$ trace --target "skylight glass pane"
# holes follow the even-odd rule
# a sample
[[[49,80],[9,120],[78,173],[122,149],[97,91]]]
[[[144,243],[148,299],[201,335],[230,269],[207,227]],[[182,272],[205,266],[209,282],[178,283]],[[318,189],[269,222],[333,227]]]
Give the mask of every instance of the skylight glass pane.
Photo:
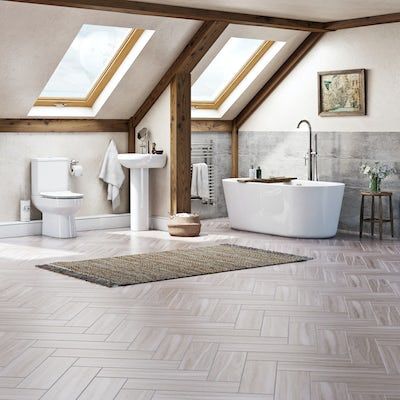
[[[106,26],[90,25],[84,24],[64,56],[42,92],[40,98],[56,97],[68,99],[85,99],[89,93],[118,51],[124,42],[132,31],[130,28],[125,28]]]
[[[214,102],[217,98],[232,81],[235,77],[244,67],[264,42],[264,40],[232,37],[228,41],[209,65],[192,87],[192,101],[199,101]]]

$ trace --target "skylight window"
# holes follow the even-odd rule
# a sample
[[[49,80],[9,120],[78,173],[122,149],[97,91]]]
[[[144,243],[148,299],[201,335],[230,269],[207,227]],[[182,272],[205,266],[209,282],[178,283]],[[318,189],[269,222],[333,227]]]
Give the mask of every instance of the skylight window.
[[[196,108],[213,109],[218,109],[220,106],[246,76],[262,57],[267,52],[274,42],[257,39],[241,38],[231,37],[201,75],[192,86],[192,106]]]
[[[108,26],[90,25],[84,24],[70,46],[37,100],[34,106],[55,106],[59,105],[68,106],[91,107],[126,57],[132,49],[142,34],[144,30]]]

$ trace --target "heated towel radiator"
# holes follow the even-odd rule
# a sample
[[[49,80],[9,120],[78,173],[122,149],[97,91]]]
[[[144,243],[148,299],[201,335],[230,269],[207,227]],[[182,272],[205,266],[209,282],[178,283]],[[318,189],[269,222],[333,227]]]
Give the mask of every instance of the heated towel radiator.
[[[209,181],[209,201],[206,203],[209,205],[213,205],[216,203],[215,182],[215,165],[214,160],[215,156],[214,151],[215,149],[213,140],[209,140],[211,141],[200,143],[191,143],[191,164],[200,163],[206,163],[208,167]],[[201,199],[197,197],[193,198],[191,199]],[[192,174],[192,167],[191,172]]]

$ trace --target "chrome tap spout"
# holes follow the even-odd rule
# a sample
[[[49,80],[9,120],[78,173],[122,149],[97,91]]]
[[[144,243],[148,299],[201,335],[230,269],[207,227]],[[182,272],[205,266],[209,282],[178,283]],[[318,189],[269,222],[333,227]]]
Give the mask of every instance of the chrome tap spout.
[[[318,180],[317,171],[318,171],[317,164],[317,136],[315,133],[315,148],[313,151],[313,139],[312,128],[310,122],[307,120],[302,120],[297,124],[297,129],[299,129],[302,124],[306,124],[308,126],[309,134],[309,141],[308,152],[306,156],[308,160],[308,180]]]

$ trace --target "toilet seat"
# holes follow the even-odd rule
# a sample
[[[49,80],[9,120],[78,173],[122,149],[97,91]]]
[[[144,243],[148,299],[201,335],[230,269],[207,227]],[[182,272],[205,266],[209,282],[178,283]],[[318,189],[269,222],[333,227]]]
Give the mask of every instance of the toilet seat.
[[[84,195],[80,193],[76,193],[69,191],[56,191],[54,192],[41,192],[40,195],[41,197],[51,199],[80,199],[84,197]]]

